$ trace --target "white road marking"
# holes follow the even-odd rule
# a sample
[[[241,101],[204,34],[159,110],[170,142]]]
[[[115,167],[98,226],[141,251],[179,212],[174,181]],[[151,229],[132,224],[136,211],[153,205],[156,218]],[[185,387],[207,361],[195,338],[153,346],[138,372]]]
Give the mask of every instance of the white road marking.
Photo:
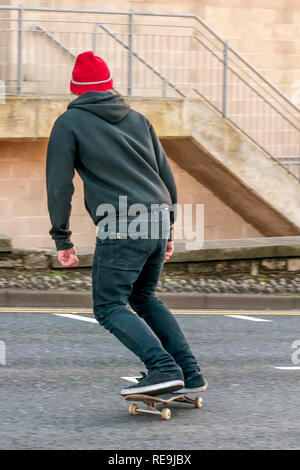
[[[73,319],[80,320],[92,323],[98,323],[96,319],[88,317],[81,316],[77,314],[60,314],[54,313],[54,315],[61,317],[69,318]],[[260,322],[272,322],[272,320],[257,318],[249,316],[243,315],[238,315],[235,314],[231,315],[224,315],[227,317],[235,318],[253,321]]]
[[[140,378],[139,376],[137,377],[119,377],[122,379],[129,381],[129,382],[138,383],[138,380],[136,379]]]
[[[67,314],[53,314],[60,317],[62,317],[69,318],[79,320],[88,322],[93,323],[98,323],[97,320],[92,318],[80,316],[81,315]]]
[[[55,313],[52,315],[60,316],[58,317],[63,317],[73,319],[84,321],[92,323],[98,323],[96,319],[88,317],[81,316],[77,314],[59,314]],[[272,320],[257,318],[245,315],[236,315],[238,314],[228,315],[227,313],[226,317],[236,318],[241,319],[252,321],[261,322],[272,322]]]
[[[84,321],[92,323],[98,323],[97,319],[86,317],[84,317],[77,314],[61,314],[53,313],[53,315],[57,316]],[[243,319],[253,321],[272,322],[272,320],[263,319],[259,318],[256,318],[244,315],[227,315],[229,314],[225,315],[225,316],[233,318]],[[281,370],[300,370],[300,366],[272,366],[276,369]],[[122,377],[120,378],[137,384],[139,376],[135,377]]]
[[[244,315],[224,315],[228,317],[241,319],[260,322],[272,322],[272,320],[263,319],[259,318],[256,318]]]
[[[227,315],[236,313],[240,315],[251,315],[274,316],[300,316],[300,310],[271,310],[265,309],[258,310],[222,309],[183,309],[178,309],[170,308],[171,312],[176,315]],[[69,308],[65,307],[44,307],[46,308],[38,307],[0,307],[0,312],[9,313],[40,313],[51,314],[56,312],[86,314],[93,314],[93,309],[89,308],[78,308],[74,306]]]

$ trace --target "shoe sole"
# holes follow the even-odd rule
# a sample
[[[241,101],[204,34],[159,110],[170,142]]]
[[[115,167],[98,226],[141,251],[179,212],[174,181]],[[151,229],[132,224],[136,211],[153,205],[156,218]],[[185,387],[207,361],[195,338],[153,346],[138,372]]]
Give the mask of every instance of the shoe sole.
[[[122,389],[121,391],[121,395],[124,396],[136,394],[158,395],[160,394],[171,393],[181,388],[184,384],[185,383],[181,380],[172,380],[174,381],[170,381],[158,384],[151,385],[142,387],[138,387],[127,389]]]
[[[204,379],[205,383],[202,387],[188,388],[183,388],[173,392],[173,393],[178,394],[190,393],[197,392],[202,392],[206,390],[208,385],[207,381],[208,380]]]

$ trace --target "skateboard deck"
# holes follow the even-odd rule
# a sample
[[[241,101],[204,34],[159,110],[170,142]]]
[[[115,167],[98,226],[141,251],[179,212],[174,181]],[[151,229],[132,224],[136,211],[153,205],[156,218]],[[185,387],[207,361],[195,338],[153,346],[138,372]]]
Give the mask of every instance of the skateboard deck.
[[[160,415],[162,420],[169,420],[171,417],[171,410],[168,408],[164,408],[161,410],[156,409],[156,405],[160,404],[169,405],[174,402],[187,403],[192,405],[196,408],[201,408],[203,404],[203,399],[198,396],[194,396],[192,399],[190,396],[200,392],[185,392],[187,393],[177,394],[175,393],[158,396],[154,396],[143,394],[136,394],[128,395],[124,397],[126,401],[133,401],[142,402],[146,404],[148,408],[140,408],[136,403],[130,404],[129,409],[129,415],[136,415],[140,413],[145,413]]]

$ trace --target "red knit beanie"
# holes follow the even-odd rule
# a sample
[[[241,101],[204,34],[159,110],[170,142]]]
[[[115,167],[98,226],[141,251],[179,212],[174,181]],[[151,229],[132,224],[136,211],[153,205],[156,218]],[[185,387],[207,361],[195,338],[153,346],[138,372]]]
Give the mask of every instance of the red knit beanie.
[[[90,91],[105,91],[113,88],[113,80],[109,68],[103,59],[97,56],[95,56],[93,51],[87,51],[78,55],[72,72],[72,77],[70,83],[70,91],[77,94],[81,94]]]

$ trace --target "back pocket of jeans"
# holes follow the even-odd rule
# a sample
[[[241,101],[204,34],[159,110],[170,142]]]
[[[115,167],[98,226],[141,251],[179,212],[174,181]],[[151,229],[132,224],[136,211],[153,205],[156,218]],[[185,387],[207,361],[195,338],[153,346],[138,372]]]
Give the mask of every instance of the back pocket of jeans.
[[[100,266],[126,270],[130,269],[135,269],[139,271],[146,260],[148,256],[147,240],[139,239],[135,240],[130,238],[123,238],[109,239],[100,240],[97,245],[97,255]]]

